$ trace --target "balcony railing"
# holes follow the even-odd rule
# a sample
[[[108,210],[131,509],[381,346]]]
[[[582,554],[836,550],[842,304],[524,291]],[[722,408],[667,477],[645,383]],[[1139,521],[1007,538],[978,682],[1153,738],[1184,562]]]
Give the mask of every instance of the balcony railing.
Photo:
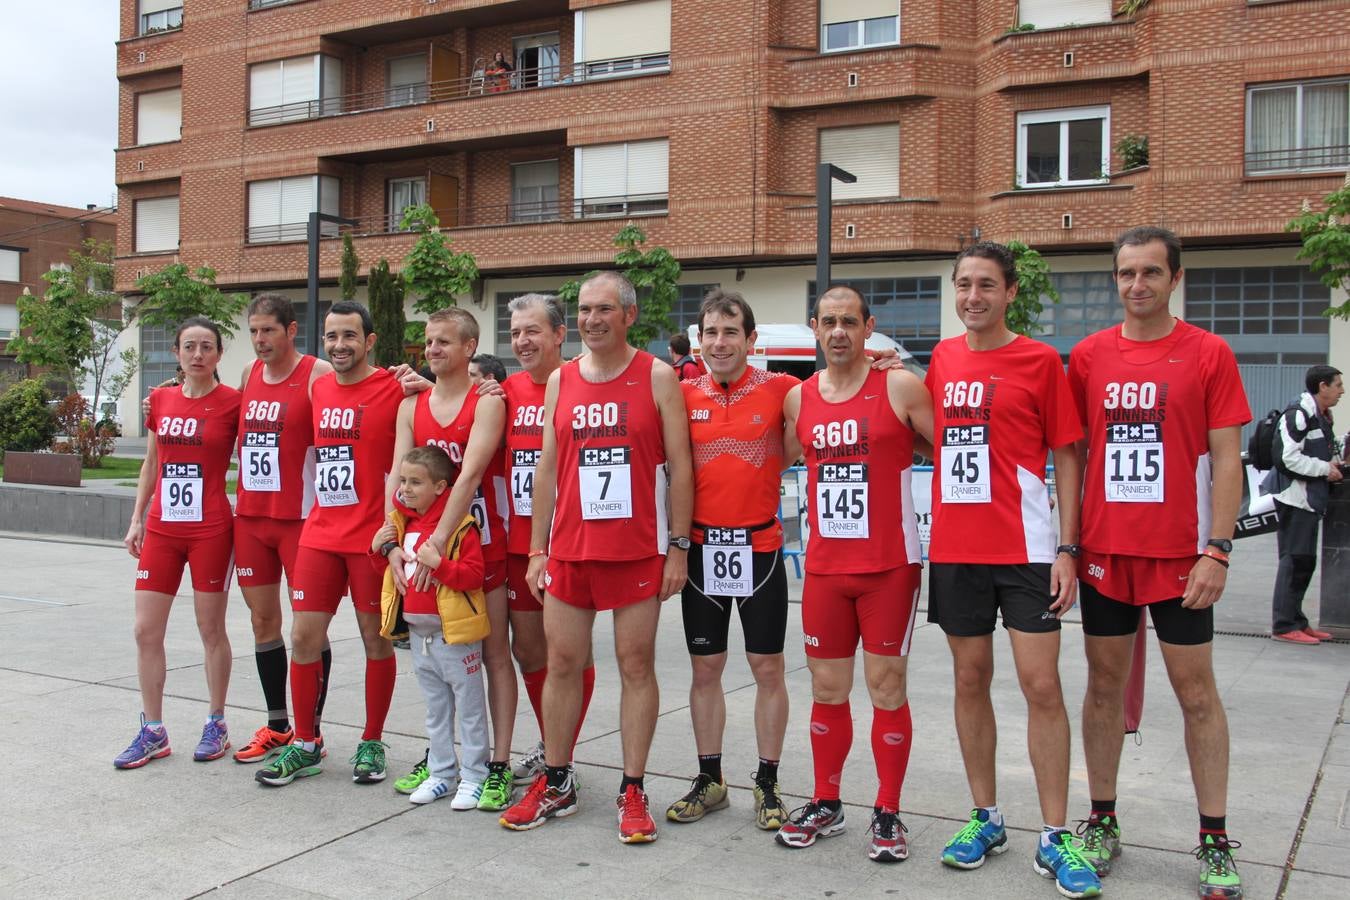
[[[1350,167],[1350,145],[1309,148],[1292,148],[1263,151],[1250,151],[1245,154],[1247,174],[1260,174],[1307,170],[1340,169]]]
[[[669,70],[669,53],[591,61],[567,67],[556,65],[520,69],[505,73],[477,70],[469,76],[448,80],[388,87],[337,96],[249,110],[249,124],[255,126],[272,125],[301,120],[373,111],[432,102],[456,101],[474,97],[535,90],[636,75],[659,74]]]
[[[277,6],[289,5],[300,0],[248,0],[248,7],[250,10],[267,8]]]

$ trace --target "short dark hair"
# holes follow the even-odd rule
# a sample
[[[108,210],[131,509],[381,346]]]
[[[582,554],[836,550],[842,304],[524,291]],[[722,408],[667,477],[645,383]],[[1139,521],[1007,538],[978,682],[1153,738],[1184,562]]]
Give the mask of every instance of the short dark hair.
[[[1156,241],[1162,242],[1166,246],[1168,264],[1171,276],[1175,277],[1181,269],[1181,241],[1175,233],[1165,228],[1154,226],[1136,226],[1125,231],[1116,239],[1113,249],[1113,273],[1118,270],[1117,260],[1121,249],[1125,246],[1141,246]]]
[[[1308,393],[1313,395],[1317,394],[1322,384],[1330,384],[1337,377],[1342,375],[1341,371],[1329,365],[1314,365],[1308,369],[1305,375],[1305,386]]]
[[[477,365],[483,374],[490,375],[492,379],[500,383],[506,379],[506,370],[502,361],[496,355],[483,353],[473,356],[469,362]]]
[[[669,342],[669,346],[672,352],[682,357],[689,354],[691,346],[689,339],[683,332],[673,334]]]
[[[197,327],[205,328],[213,333],[217,346],[217,350],[223,352],[222,334],[219,326],[208,318],[199,315],[189,317],[180,323],[174,335],[173,347],[176,351],[179,346],[179,340],[183,332],[190,328]]]
[[[1018,285],[1018,276],[1016,266],[1016,258],[1006,245],[991,241],[978,241],[960,252],[954,261],[952,277],[955,280],[957,270],[964,259],[973,257],[987,259],[996,263],[1002,271],[1006,287],[1014,287]]]
[[[812,311],[812,318],[816,317],[817,312],[820,301],[827,298],[837,298],[849,294],[857,298],[861,304],[862,316],[864,321],[870,317],[870,305],[867,299],[858,289],[846,284],[834,284],[818,297]]]
[[[293,302],[286,296],[278,293],[264,292],[256,295],[249,304],[246,311],[246,318],[255,315],[272,315],[283,329],[296,321],[296,317]]]
[[[739,292],[723,290],[719,287],[711,290],[705,295],[699,310],[699,331],[701,335],[706,316],[711,313],[717,313],[728,317],[741,315],[743,332],[747,335],[756,330],[754,314],[749,304]]]
[[[405,455],[401,462],[412,465],[419,465],[425,468],[433,481],[444,481],[448,483],[452,481],[453,466],[450,458],[444,449],[436,445],[424,445],[413,447]]]
[[[355,301],[344,300],[333,303],[327,315],[358,315],[361,319],[363,330],[363,336],[369,336],[375,331],[372,317],[367,307]]]

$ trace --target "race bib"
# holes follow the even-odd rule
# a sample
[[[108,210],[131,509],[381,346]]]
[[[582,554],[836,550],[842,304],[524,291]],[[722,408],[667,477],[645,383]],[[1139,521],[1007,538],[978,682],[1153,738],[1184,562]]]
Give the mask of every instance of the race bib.
[[[989,447],[989,431],[987,425],[948,426],[944,429],[941,466],[941,502],[946,503],[990,503],[992,498]]]
[[[356,506],[358,499],[355,483],[355,463],[352,445],[316,446],[316,470],[315,485],[317,502],[322,507]]]
[[[707,528],[705,532],[702,552],[703,572],[703,592],[709,596],[750,597],[753,592],[753,561],[749,530],[744,528]]]
[[[632,517],[630,447],[613,447],[609,448],[584,448],[580,450],[579,471],[580,500],[583,520],[625,519]]]
[[[827,463],[818,465],[815,501],[820,536],[828,538],[865,539],[869,537],[868,516],[869,488],[867,479],[868,463],[853,463],[843,464]]]
[[[512,455],[511,476],[511,490],[514,515],[528,517],[532,515],[533,483],[537,464],[541,451],[537,450],[514,450]]]
[[[1160,423],[1117,423],[1108,425],[1104,457],[1105,475],[1105,498],[1107,502],[1164,503],[1164,454]]]
[[[479,528],[481,544],[485,546],[491,543],[490,519],[485,499],[480,486],[471,502],[470,510]]]
[[[200,464],[191,463],[167,463],[162,466],[160,484],[161,520],[176,522],[202,522],[203,484]]]
[[[245,432],[240,461],[240,481],[245,490],[256,492],[279,492],[281,488],[279,457],[279,434],[274,432]]]

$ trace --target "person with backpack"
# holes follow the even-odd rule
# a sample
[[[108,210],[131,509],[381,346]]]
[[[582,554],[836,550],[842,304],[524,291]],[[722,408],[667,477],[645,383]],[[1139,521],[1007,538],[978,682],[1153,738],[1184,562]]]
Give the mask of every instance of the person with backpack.
[[[1314,365],[1305,374],[1306,392],[1280,416],[1271,447],[1273,465],[1260,486],[1263,493],[1273,495],[1278,519],[1277,538],[1279,561],[1272,601],[1272,637],[1276,640],[1298,644],[1316,644],[1331,638],[1332,634],[1312,628],[1302,610],[1303,599],[1317,563],[1319,522],[1329,506],[1330,484],[1343,479],[1340,461],[1336,457],[1330,408],[1337,404],[1344,391],[1341,372],[1328,365]]]
[[[682,382],[696,379],[703,374],[702,367],[690,356],[691,346],[688,336],[682,333],[676,333],[670,340],[669,344],[671,361],[677,376]]]

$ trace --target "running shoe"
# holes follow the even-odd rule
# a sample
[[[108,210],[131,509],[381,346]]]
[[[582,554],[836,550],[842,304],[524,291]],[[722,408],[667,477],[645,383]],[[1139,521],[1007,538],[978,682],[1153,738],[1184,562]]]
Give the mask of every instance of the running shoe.
[[[871,840],[869,850],[869,859],[880,862],[900,862],[908,858],[908,849],[905,834],[907,830],[895,811],[877,807],[874,811],[870,827]]]
[[[1082,847],[1081,855],[1091,864],[1098,876],[1103,877],[1109,874],[1114,862],[1121,854],[1120,836],[1121,832],[1118,821],[1114,815],[1099,816],[1094,813],[1087,821],[1080,821],[1077,833],[1081,839]]]
[[[1198,896],[1204,900],[1238,900],[1243,897],[1241,882],[1231,850],[1240,848],[1240,842],[1207,834],[1193,853],[1201,863],[1198,891]]]
[[[450,794],[450,785],[447,780],[436,777],[428,777],[412,792],[409,798],[410,802],[416,804],[429,804]]]
[[[482,786],[477,808],[484,811],[502,811],[510,805],[513,787],[513,776],[508,763],[489,763],[488,775]]]
[[[546,774],[537,775],[522,799],[505,811],[499,819],[499,824],[508,829],[520,831],[529,830],[542,825],[548,817],[565,817],[577,812],[578,806],[574,779],[570,773],[562,788],[555,789],[548,786]]]
[[[974,869],[983,865],[988,855],[999,855],[1007,850],[1007,836],[1004,826],[991,824],[987,810],[977,808],[972,810],[970,821],[955,835],[949,840],[943,850],[942,861],[945,865],[962,869]]]
[[[398,793],[411,795],[428,779],[430,773],[428,764],[429,754],[428,748],[420,762],[418,762],[408,774],[394,781],[394,788]]]
[[[142,714],[140,730],[129,746],[114,761],[114,767],[121,769],[131,769],[143,766],[153,759],[158,759],[170,756],[171,750],[166,728],[152,728],[146,725]]]
[[[283,732],[273,730],[267,724],[257,730],[245,746],[235,752],[232,758],[239,763],[255,763],[264,761],[294,740],[294,729],[289,729]]]
[[[649,812],[648,798],[644,791],[635,784],[629,784],[616,800],[616,804],[618,811],[619,839],[622,843],[643,843],[655,841],[657,837],[656,826]]]
[[[356,752],[349,761],[353,764],[353,781],[357,783],[374,783],[384,780],[386,776],[386,759],[385,752],[388,746],[379,740],[363,740],[358,745]]]
[[[318,775],[321,771],[322,756],[317,747],[312,751],[306,750],[300,743],[293,743],[283,748],[276,757],[255,773],[255,780],[270,786],[282,786],[287,785],[297,778]]]
[[[477,809],[482,789],[482,783],[461,780],[451,803],[451,808],[458,811],[463,811]]]
[[[1082,843],[1067,831],[1057,831],[1050,836],[1048,846],[1038,839],[1038,849],[1033,861],[1034,870],[1043,877],[1054,879],[1059,893],[1065,897],[1075,899],[1101,896],[1102,890],[1100,878],[1089,860],[1084,857]]]
[[[842,806],[836,810],[831,809],[814,800],[794,811],[777,832],[775,839],[781,845],[791,848],[805,848],[810,846],[820,837],[828,837],[842,833],[845,829],[845,821]]]
[[[783,806],[777,782],[766,779],[755,781],[753,790],[756,810],[756,826],[763,830],[778,830],[787,819],[787,812]]]
[[[729,807],[729,798],[725,781],[714,782],[710,776],[700,773],[693,781],[691,789],[685,796],[671,804],[666,813],[667,819],[674,822],[689,823],[697,821],[709,812]]]
[[[209,718],[204,726],[201,738],[192,756],[195,761],[210,761],[221,758],[231,747],[228,735],[227,725],[223,719]]]
[[[513,771],[514,778],[523,780],[532,779],[537,775],[543,774],[545,765],[543,741],[540,741],[515,763]]]

